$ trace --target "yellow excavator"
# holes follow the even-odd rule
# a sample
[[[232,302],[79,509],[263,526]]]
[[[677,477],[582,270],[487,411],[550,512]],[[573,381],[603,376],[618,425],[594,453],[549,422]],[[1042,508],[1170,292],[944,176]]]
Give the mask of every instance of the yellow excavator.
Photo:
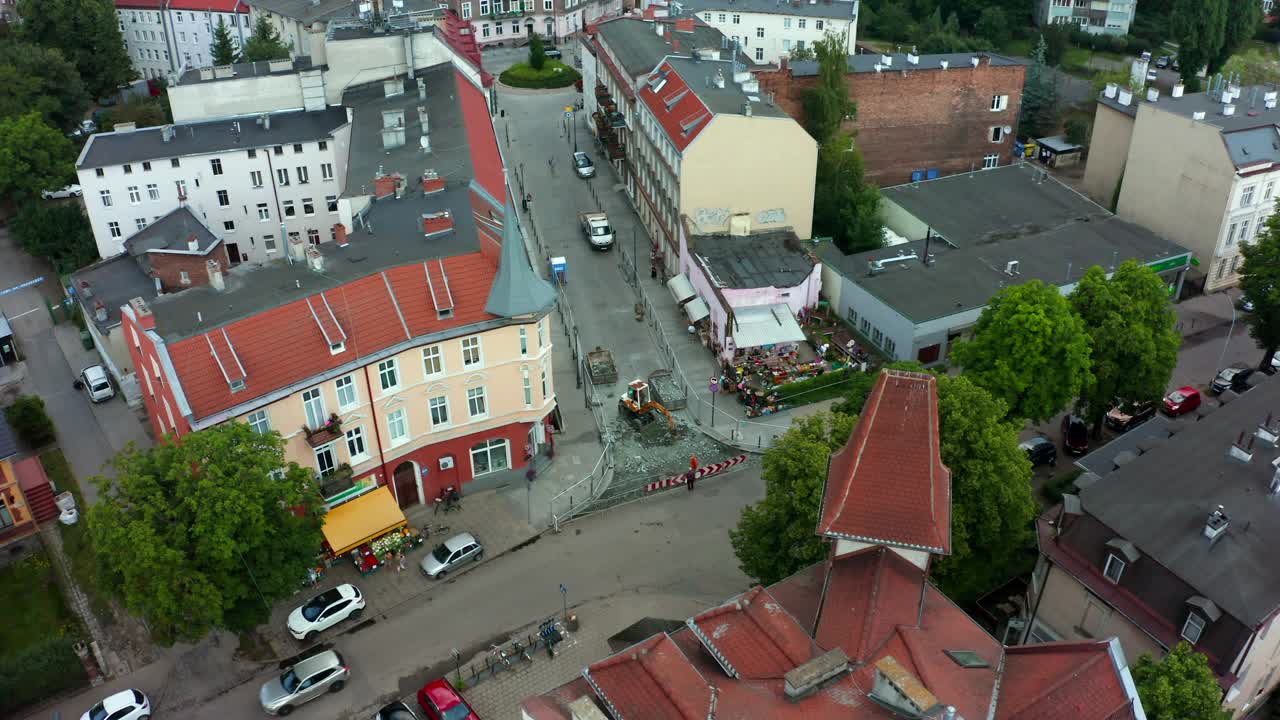
[[[676,427],[676,423],[670,412],[660,403],[654,399],[648,382],[640,379],[629,383],[626,393],[619,400],[619,414],[629,414],[630,418],[639,426],[643,427],[654,420],[653,412],[663,415],[666,419],[669,430],[674,431]]]

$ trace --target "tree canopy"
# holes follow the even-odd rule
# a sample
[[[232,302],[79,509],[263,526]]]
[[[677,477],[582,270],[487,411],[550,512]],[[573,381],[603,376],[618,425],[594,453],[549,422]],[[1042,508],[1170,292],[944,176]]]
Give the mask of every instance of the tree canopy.
[[[819,145],[825,144],[842,131],[843,124],[854,117],[856,108],[849,95],[847,76],[847,54],[843,40],[834,34],[829,34],[813,45],[818,64],[818,76],[816,84],[804,93],[805,122],[806,128]]]
[[[1054,416],[1075,399],[1090,380],[1090,338],[1083,323],[1056,287],[1033,280],[1026,283],[1005,287],[993,297],[978,319],[971,341],[958,343],[952,352],[953,362],[962,367],[969,378],[1006,404],[1010,417],[1040,422]]]
[[[69,139],[60,131],[49,126],[39,112],[32,111],[24,115],[0,119],[0,194],[18,200],[37,198],[43,189],[61,188],[75,179],[73,167],[75,150]]]
[[[1216,59],[1224,44],[1227,9],[1227,0],[1174,0],[1169,20],[1170,29],[1177,44],[1181,78],[1188,92],[1198,92],[1200,87],[1199,71]]]
[[[126,608],[144,618],[160,642],[196,641],[215,628],[247,629],[266,618],[269,603],[295,593],[321,546],[318,488],[309,470],[284,461],[283,442],[278,433],[259,434],[243,423],[231,422],[168,440],[146,451],[130,447],[111,460],[114,477],[94,477],[100,497],[88,512],[89,529],[107,583]],[[270,476],[283,468],[284,478]]]
[[[216,66],[229,65],[235,62],[236,56],[236,50],[233,37],[221,14],[219,14],[217,24],[214,30],[210,50],[212,63]]]
[[[91,100],[74,64],[66,59],[60,50],[47,48],[6,37],[0,41],[0,116],[13,117],[33,110],[39,112],[51,126],[65,132],[72,131],[84,116]]]
[[[1131,668],[1131,673],[1148,720],[1185,720],[1189,718],[1200,720],[1228,720],[1232,714],[1221,707],[1222,691],[1204,655],[1194,651],[1189,643],[1181,641],[1158,663],[1148,652],[1141,655]]]
[[[266,15],[258,15],[251,36],[245,40],[241,58],[242,62],[254,62],[285,59],[290,58],[290,46],[282,39],[274,25],[269,21]]]
[[[1091,378],[1082,389],[1080,404],[1085,419],[1096,434],[1100,432],[1105,414],[1117,401],[1134,402],[1157,400],[1164,392],[1176,362],[1182,337],[1176,328],[1177,320],[1164,283],[1150,268],[1130,260],[1121,264],[1109,280],[1101,267],[1091,267],[1069,297],[1070,304],[1082,320],[1091,340]]]
[[[1023,91],[1019,113],[1018,136],[1034,139],[1048,135],[1056,130],[1058,123],[1058,102],[1056,82],[1053,69],[1048,58],[1049,46],[1046,36],[1042,32],[1033,51],[1025,73]]]
[[[1032,523],[1038,508],[1031,491],[1031,464],[1019,444],[1020,422],[1007,420],[1007,406],[964,376],[941,375],[938,379],[940,444],[942,461],[952,472],[952,553],[936,561],[931,574],[935,582],[957,603],[966,604],[1011,578],[1030,570],[1035,560]]]
[[[98,250],[88,221],[79,204],[55,204],[32,202],[24,205],[12,220],[10,226],[15,239],[23,250],[31,255],[49,260],[60,275],[70,273],[95,261],[98,257]]]
[[[48,48],[59,49],[64,57],[75,65],[84,84],[93,97],[97,98],[115,94],[118,88],[137,77],[124,45],[114,3],[110,0],[18,0],[18,13],[23,21],[17,25],[19,39]]]
[[[829,455],[843,446],[851,434],[855,418],[848,415],[822,412],[796,418],[789,429],[763,456],[763,476],[766,487],[765,499],[743,510],[737,526],[729,531],[730,540],[743,572],[765,585],[774,583],[825,557],[825,543],[816,533],[819,509],[825,484]]]
[[[1251,242],[1239,244],[1244,261],[1241,271],[1240,284],[1243,296],[1253,303],[1254,309],[1243,316],[1251,335],[1265,351],[1258,367],[1269,369],[1272,357],[1280,347],[1280,212],[1273,212],[1267,219],[1262,229]]]
[[[544,44],[539,34],[535,32],[531,33],[528,49],[528,64],[535,70],[542,70],[546,61],[546,56]]]
[[[1217,72],[1256,32],[1263,16],[1262,3],[1249,0],[1224,0],[1225,10],[1222,45],[1211,59],[1210,69]]]

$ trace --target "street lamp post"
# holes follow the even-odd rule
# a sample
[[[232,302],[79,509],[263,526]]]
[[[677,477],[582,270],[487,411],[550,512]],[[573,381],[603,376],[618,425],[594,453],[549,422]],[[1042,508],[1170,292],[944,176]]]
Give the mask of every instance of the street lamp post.
[[[1221,371],[1227,350],[1234,330],[1234,326],[1237,318],[1237,314],[1233,298],[1228,293],[1222,293],[1228,300],[1232,315],[1231,323],[1218,360],[1215,373]]]
[[[712,398],[711,427],[715,428],[715,406],[716,398],[720,390],[720,382],[718,377],[712,377],[710,380],[709,388]]]

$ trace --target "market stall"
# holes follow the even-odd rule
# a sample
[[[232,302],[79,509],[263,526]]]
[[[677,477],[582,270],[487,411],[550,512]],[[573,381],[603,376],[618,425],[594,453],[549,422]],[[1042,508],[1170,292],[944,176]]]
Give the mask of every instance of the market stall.
[[[682,305],[697,296],[689,278],[682,273],[674,276],[666,283],[675,300],[678,305]]]
[[[725,390],[734,391],[740,401],[747,406],[747,416],[752,417],[770,414],[784,408],[775,390],[778,386],[808,379],[825,373],[830,367],[809,345],[802,328],[785,304],[735,309],[735,321],[731,338],[734,345],[734,357],[725,367]]]
[[[330,559],[335,561],[348,554],[360,572],[364,575],[374,571],[401,550],[421,543],[421,535],[407,526],[407,521],[387,486],[382,486],[355,499],[331,509],[324,517],[322,531],[326,540],[326,550]]]

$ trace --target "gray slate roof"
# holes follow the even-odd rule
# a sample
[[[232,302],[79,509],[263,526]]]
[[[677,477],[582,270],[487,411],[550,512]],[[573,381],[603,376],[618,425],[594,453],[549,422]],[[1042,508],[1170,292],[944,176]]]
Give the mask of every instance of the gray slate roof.
[[[741,114],[744,105],[750,97],[733,80],[733,63],[728,60],[697,60],[681,57],[667,57],[665,61],[676,71],[689,87],[713,114]],[[753,116],[783,118],[790,120],[790,116],[778,106],[765,102],[768,94],[763,91],[753,94],[757,101],[751,102]],[[711,80],[715,78],[718,69],[726,80],[723,88],[716,87]]]
[[[996,67],[1007,67],[1025,65],[1023,61],[988,52],[978,53],[955,53],[920,55],[918,63],[908,63],[906,53],[894,53],[889,55],[891,62],[888,66],[882,66],[881,72],[921,71],[925,70],[942,71],[942,62],[947,61],[948,67],[947,72],[971,69],[971,62],[974,57],[989,58],[990,64]],[[871,73],[876,72],[875,66],[882,63],[882,55],[877,53],[867,53],[848,56],[847,64],[849,73]],[[800,61],[788,63],[794,76],[816,76],[818,65],[816,61]]]
[[[192,69],[185,72],[178,81],[178,85],[189,85],[239,79],[246,77],[253,77],[273,75],[284,75],[309,70],[315,67],[310,56],[296,56],[287,68],[276,70],[271,69],[272,64],[281,61],[263,61],[252,63],[236,63],[231,66],[232,70],[231,74],[214,77],[204,77],[215,74],[214,68],[209,67]]]
[[[673,54],[688,55],[695,49],[709,48],[720,49],[725,47],[724,42],[725,36],[718,30],[699,20],[695,20],[693,33],[674,32],[673,22],[649,21],[632,17],[622,17],[602,23],[598,26],[598,37],[610,50],[622,66],[621,70],[634,78],[650,72],[666,57]],[[655,27],[665,27],[667,32],[666,37],[657,35]],[[681,49],[677,52],[671,43],[672,38],[678,40]],[[746,56],[740,53],[743,62],[747,61]],[[724,50],[726,58],[729,50]]]
[[[1139,226],[1123,221],[1049,176],[1039,183],[1039,171],[1029,164],[1008,166],[883,189],[881,195],[931,227],[934,234],[927,251],[934,261],[928,268],[919,260],[894,263],[878,275],[868,275],[867,261],[889,259],[913,250],[918,257],[924,256],[925,240],[846,256],[828,242],[817,247],[823,261],[916,324],[981,307],[1005,285],[1038,279],[1056,286],[1078,281],[1093,264],[1108,268],[1131,258],[1146,263],[1188,254],[1188,250]],[[1003,271],[1008,261],[1019,261],[1018,275],[1012,278]]]
[[[520,217],[508,195],[505,211],[502,246],[498,269],[485,306],[486,312],[503,317],[514,317],[532,314],[539,314],[550,309],[557,299],[557,291],[551,283],[541,278],[532,268],[520,227]]]
[[[800,241],[792,230],[777,230],[741,236],[719,235],[698,235],[691,238],[690,249],[692,253],[704,259],[713,275],[722,287],[732,288],[793,287],[804,281],[812,271],[815,263],[800,245]]]
[[[154,281],[143,271],[135,258],[126,251],[83,268],[72,274],[71,282],[88,320],[94,323],[103,332],[121,323],[121,308],[133,298],[140,297],[151,303],[157,295]],[[95,306],[97,301],[102,301],[107,311],[107,319],[101,323],[95,319]],[[84,297],[81,287],[87,282],[90,287],[91,297]]]
[[[188,206],[184,205],[177,208],[125,240],[124,247],[131,255],[139,255],[154,250],[188,250],[188,240],[193,237],[198,241],[200,251],[203,252],[219,239],[192,213]]]
[[[854,20],[858,14],[859,3],[855,0],[818,0],[814,2],[806,0],[787,2],[776,0],[677,0],[673,5],[673,12],[680,12],[685,14],[710,11],[765,13],[794,16]]]
[[[1223,139],[1233,163],[1239,168],[1257,163],[1280,163],[1280,129],[1273,125],[1264,127],[1227,133],[1223,133]]]
[[[1192,586],[1224,611],[1253,628],[1280,606],[1280,571],[1275,562],[1275,548],[1280,546],[1280,497],[1267,493],[1280,450],[1255,440],[1252,459],[1246,464],[1227,457],[1228,450],[1243,430],[1248,436],[1274,411],[1280,399],[1280,383],[1271,377],[1199,421],[1187,417],[1180,432],[1118,470],[1111,471],[1079,494],[1084,510]],[[1212,545],[1202,534],[1207,516],[1220,504],[1230,519],[1225,535]]]
[[[18,442],[14,432],[5,419],[0,413],[0,460],[8,458],[18,454],[19,450]]]
[[[128,163],[221,152],[234,149],[247,149],[321,140],[332,137],[333,131],[347,123],[346,108],[332,107],[321,111],[311,112],[299,111],[270,114],[270,129],[257,123],[255,116],[179,125],[174,126],[174,135],[167,143],[162,136],[162,128],[156,127],[91,135],[76,166],[83,169],[118,165]],[[186,162],[199,162],[193,158]]]

